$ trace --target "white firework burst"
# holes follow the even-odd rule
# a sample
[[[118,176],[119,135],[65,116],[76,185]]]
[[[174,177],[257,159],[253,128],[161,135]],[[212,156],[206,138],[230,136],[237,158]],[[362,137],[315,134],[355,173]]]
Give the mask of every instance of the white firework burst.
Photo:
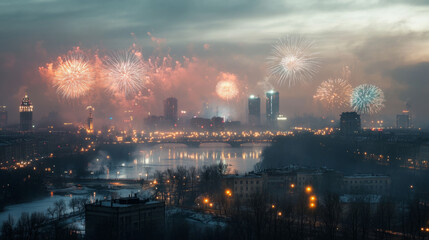
[[[66,99],[77,99],[87,94],[92,88],[94,84],[95,77],[93,69],[87,58],[83,54],[77,53],[69,54],[63,58],[59,57],[56,69],[54,71],[54,86],[59,94]]]
[[[124,93],[125,95],[129,95],[136,94],[144,88],[146,79],[146,68],[144,63],[142,59],[135,53],[131,51],[124,51],[120,52],[117,52],[106,58],[104,62],[104,69],[105,75],[109,84],[109,90],[116,93]]]
[[[268,69],[270,78],[276,80],[279,85],[284,85],[287,81],[289,87],[294,85],[299,82],[311,80],[318,71],[320,67],[319,64],[319,59],[316,53],[312,50],[313,46],[313,42],[300,37],[291,37],[287,37],[279,40],[273,45],[272,54],[267,60]]]

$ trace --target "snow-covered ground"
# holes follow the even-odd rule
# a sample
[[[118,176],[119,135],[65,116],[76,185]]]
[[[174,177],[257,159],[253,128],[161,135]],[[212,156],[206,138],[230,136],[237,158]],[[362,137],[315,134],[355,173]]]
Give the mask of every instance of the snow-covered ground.
[[[130,194],[139,193],[140,189],[130,188],[102,189],[95,190],[91,188],[85,187],[80,187],[72,186],[67,188],[57,189],[52,189],[52,193],[45,197],[37,199],[33,201],[19,204],[10,205],[5,207],[4,211],[0,212],[0,224],[7,220],[9,215],[10,215],[16,220],[20,217],[22,213],[26,212],[30,214],[34,212],[42,212],[46,213],[47,207],[52,207],[56,201],[60,200],[64,200],[67,206],[66,212],[70,212],[71,210],[68,206],[70,200],[73,198],[89,197],[89,199],[93,201],[96,199],[102,199],[109,196],[114,192],[121,197],[126,197],[130,195]]]
[[[217,227],[215,226],[225,227],[226,225],[225,220],[221,218],[216,217],[211,214],[204,213],[186,209],[178,208],[173,207],[175,208],[170,208],[166,209],[166,216],[167,218],[177,216],[185,217],[185,219],[189,222],[195,223],[199,223],[207,227]]]

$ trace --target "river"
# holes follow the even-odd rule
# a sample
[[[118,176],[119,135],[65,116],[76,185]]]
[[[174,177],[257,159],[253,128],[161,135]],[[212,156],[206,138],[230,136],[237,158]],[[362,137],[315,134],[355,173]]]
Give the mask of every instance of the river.
[[[199,148],[194,148],[179,144],[168,144],[166,145],[158,145],[151,147],[144,147],[138,148],[135,152],[126,154],[130,156],[110,156],[108,151],[100,151],[97,158],[93,159],[89,165],[89,170],[94,172],[93,178],[122,179],[133,179],[146,178],[147,172],[150,178],[156,170],[161,171],[179,166],[202,168],[205,165],[217,164],[221,162],[228,165],[229,172],[244,173],[253,170],[253,167],[260,159],[262,151],[266,144],[246,144],[240,147],[232,147],[226,144],[202,144]],[[72,185],[62,189],[53,189],[47,196],[29,202],[7,206],[0,214],[0,223],[7,219],[9,214],[16,219],[24,212],[46,211],[56,200],[62,199],[68,202],[71,198],[91,195],[92,199],[97,198],[103,198],[114,191],[119,195],[125,196],[133,192],[137,192],[140,190],[136,188],[131,189],[126,187],[122,188],[94,189],[90,186],[81,185],[78,187]]]

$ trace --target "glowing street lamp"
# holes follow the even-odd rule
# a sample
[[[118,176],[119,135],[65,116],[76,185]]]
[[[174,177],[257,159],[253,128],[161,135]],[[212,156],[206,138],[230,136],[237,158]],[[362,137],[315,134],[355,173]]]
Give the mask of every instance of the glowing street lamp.
[[[311,193],[312,191],[312,187],[311,186],[307,186],[305,190],[307,193]]]

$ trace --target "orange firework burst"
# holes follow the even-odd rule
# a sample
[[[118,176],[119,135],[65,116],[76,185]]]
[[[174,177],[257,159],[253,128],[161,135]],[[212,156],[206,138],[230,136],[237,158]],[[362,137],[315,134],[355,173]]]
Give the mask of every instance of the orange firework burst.
[[[234,98],[238,95],[239,91],[236,82],[235,83],[236,76],[232,74],[228,73],[221,73],[219,77],[218,78],[222,79],[217,83],[216,88],[216,92],[220,98],[227,100],[233,99]]]
[[[59,56],[57,66],[54,70],[54,86],[59,94],[63,97],[67,99],[76,99],[81,97],[85,95],[92,89],[95,79],[95,75],[91,65],[90,64],[88,59],[84,55],[77,53],[71,53],[63,59]]]
[[[340,109],[348,106],[351,93],[352,93],[352,87],[346,80],[339,78],[335,79],[329,79],[321,83],[321,85],[317,88],[316,93],[313,97],[315,100],[319,101],[327,106],[330,110],[336,109]]]

